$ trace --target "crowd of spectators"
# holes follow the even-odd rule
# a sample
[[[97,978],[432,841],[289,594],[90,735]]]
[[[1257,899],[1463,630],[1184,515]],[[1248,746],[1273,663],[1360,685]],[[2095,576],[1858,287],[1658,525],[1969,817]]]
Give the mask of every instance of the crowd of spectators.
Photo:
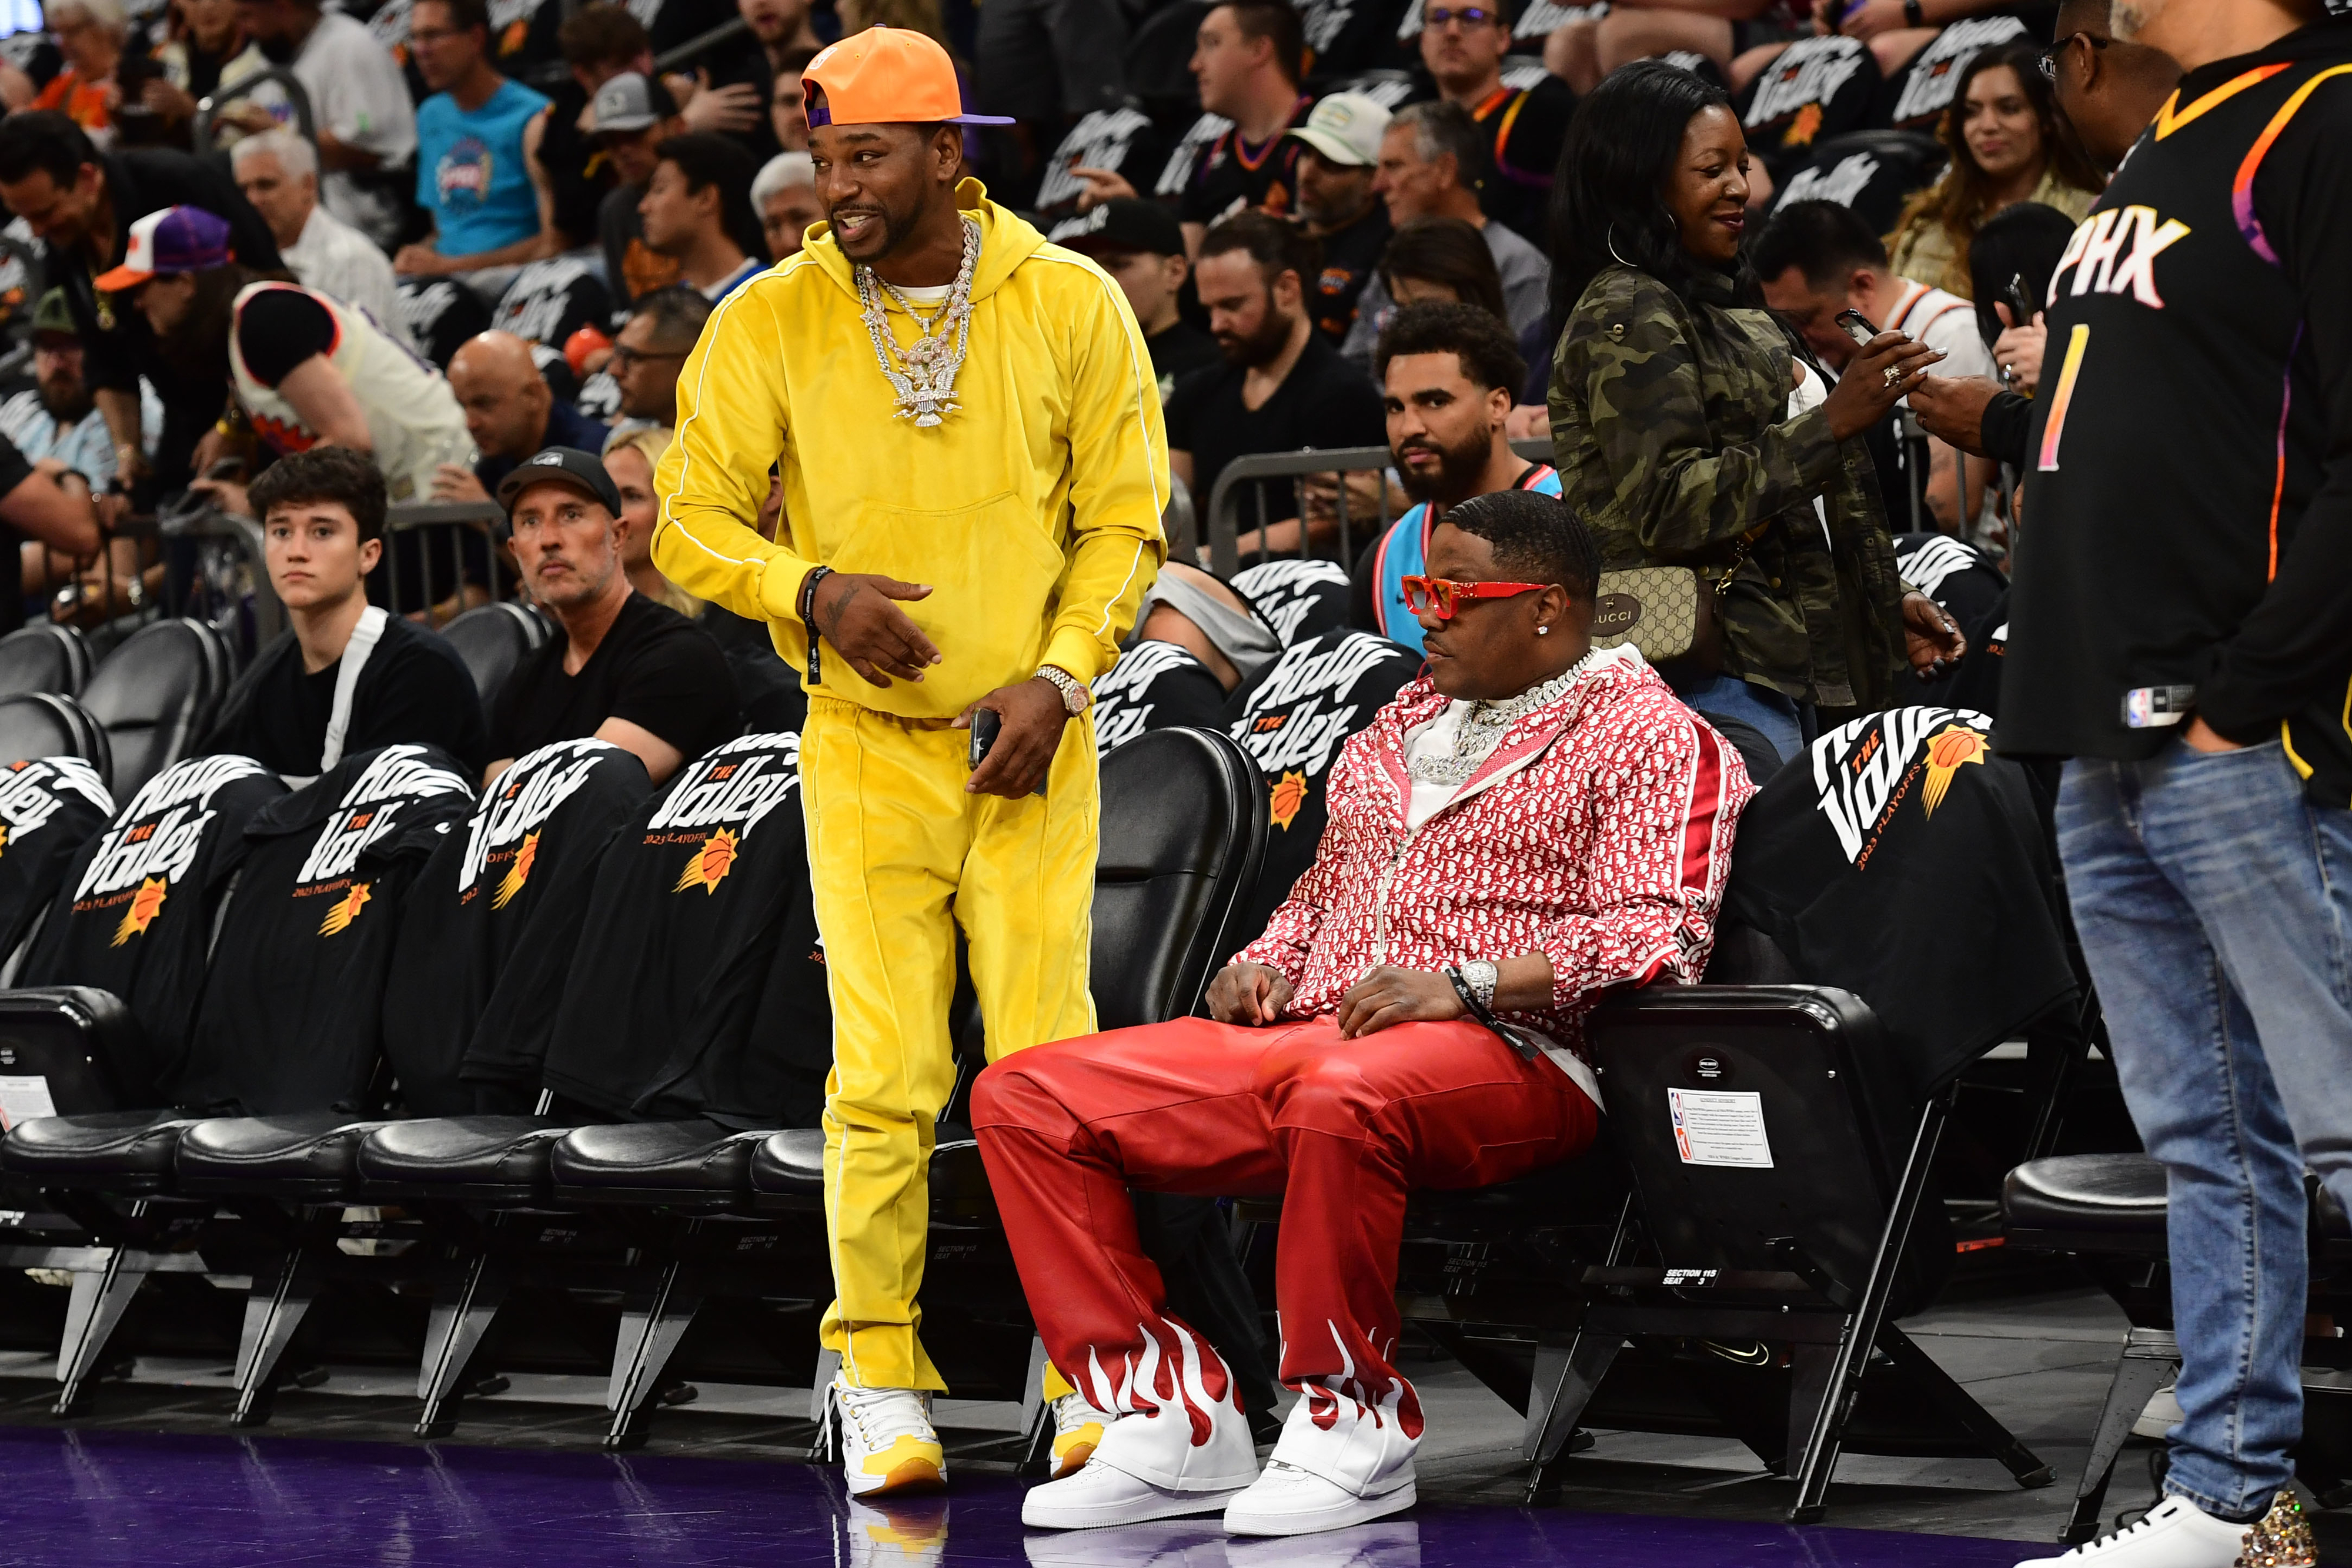
[[[1852,208],[1885,243],[1887,276],[1969,298],[1970,241],[2005,208],[2029,203],[2079,215],[2102,182],[2042,69],[2056,5],[1964,0],[1838,5],[1780,0],[1605,6],[1544,0],[1141,0],[984,9],[968,0],[695,0],[489,10],[483,1],[59,0],[47,27],[0,44],[0,201],[47,256],[47,283],[23,299],[19,335],[51,287],[86,344],[85,380],[110,435],[107,471],[81,465],[98,521],[153,506],[236,455],[248,481],[285,450],[239,409],[234,367],[162,354],[142,313],[93,293],[88,279],[121,264],[135,220],[176,203],[226,222],[233,261],[257,279],[290,278],[428,361],[465,409],[478,450],[446,460],[432,498],[487,501],[505,468],[551,440],[598,448],[597,427],[660,417],[640,384],[680,359],[677,309],[646,319],[637,305],[679,285],[712,299],[794,251],[822,215],[799,73],[824,43],[873,24],[921,29],[949,47],[971,108],[1014,122],[966,132],[969,172],[1115,275],[1137,309],[1202,503],[1229,456],[1314,444],[1377,444],[1376,344],[1400,304],[1449,299],[1500,311],[1529,367],[1509,434],[1543,434],[1542,390],[1563,312],[1550,290],[1552,174],[1577,101],[1629,60],[1660,56],[1731,89],[1758,160],[1750,208],[1811,197]],[[1998,542],[1982,481],[1938,447],[1918,484],[1938,527]],[[1854,156],[1843,139],[1875,130],[1908,133],[1910,152]],[[1276,524],[1331,486],[1267,486]],[[1210,246],[1211,229],[1252,213],[1281,227],[1241,225]]]
[[[647,600],[699,624],[727,647],[743,702],[791,672],[758,672],[759,632],[667,584],[650,561],[655,468],[677,415],[676,378],[716,307],[824,220],[801,71],[825,43],[875,24],[924,31],[950,49],[971,109],[1012,123],[965,128],[966,172],[1113,277],[1135,311],[1164,403],[1173,468],[1204,525],[1221,476],[1237,458],[1314,448],[1388,448],[1389,470],[1259,480],[1235,492],[1242,563],[1319,558],[1357,630],[1417,642],[1395,586],[1438,513],[1474,493],[1561,481],[1508,443],[1579,436],[1550,387],[1582,277],[1656,241],[1639,214],[1583,223],[1554,183],[1578,107],[1643,58],[1722,93],[1753,155],[1735,190],[1763,295],[1802,345],[1817,402],[1860,358],[1842,311],[1940,350],[1946,374],[2033,392],[2042,368],[2037,299],[2070,233],[2168,78],[2130,46],[2063,26],[2055,0],[1711,0],[1613,6],[1534,0],[1109,0],[1086,6],[938,0],[691,0],[489,9],[484,1],[58,0],[47,31],[0,42],[0,194],[35,273],[6,329],[27,347],[0,413],[22,479],[0,509],[23,579],[0,620],[68,610],[105,533],[191,489],[229,511],[251,511],[273,465],[323,447],[362,454],[391,501],[464,504],[498,516],[417,614],[436,619],[517,590],[569,629],[573,664],[593,664],[612,605],[575,627],[554,582]],[[2014,519],[2013,467],[1978,454],[2019,416],[1928,387],[1862,422],[1885,517],[1964,539],[1997,566]],[[603,458],[585,506],[608,512],[607,561],[507,520],[516,473],[553,448]],[[421,547],[353,515],[380,604]],[[1211,647],[1203,666],[1231,695],[1234,650]],[[123,567],[153,570],[153,549],[115,540]],[[1204,578],[1201,615],[1234,590]]]

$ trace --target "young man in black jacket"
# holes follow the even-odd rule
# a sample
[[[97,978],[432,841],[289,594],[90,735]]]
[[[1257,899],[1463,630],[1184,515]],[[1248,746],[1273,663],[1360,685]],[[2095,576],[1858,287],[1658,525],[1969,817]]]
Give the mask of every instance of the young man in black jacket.
[[[487,760],[487,740],[476,685],[457,652],[437,635],[367,602],[366,579],[382,558],[386,485],[368,456],[347,447],[320,446],[279,459],[250,487],[247,502],[263,525],[267,570],[292,628],[263,651],[236,685],[203,749],[248,756],[299,785],[335,767],[343,758],[403,741],[437,746],[466,763],[474,777]]]
[[[2069,757],[2056,821],[2074,923],[2105,1009],[2118,1074],[2145,1145],[2167,1167],[2174,1324],[2183,1357],[2163,1500],[2137,1525],[2051,1561],[2107,1568],[2227,1568],[2235,1562],[2313,1563],[2309,1534],[2288,1488],[2298,1434],[2307,1262],[2305,1167],[2347,1202],[2352,1196],[2352,23],[2328,20],[2322,0],[2116,0],[2115,36],[2168,53],[2186,73],[2063,255],[2050,291],[2049,345],[2035,413],[1996,745],[2007,752]]]
[[[95,277],[123,263],[134,221],[174,204],[200,207],[229,224],[234,259],[254,271],[276,271],[283,266],[270,230],[222,168],[167,148],[100,153],[71,119],[54,111],[26,111],[0,120],[0,200],[47,246],[44,288],[62,288],[85,351],[86,377],[117,444],[119,476],[126,486],[152,493],[183,486],[226,401],[226,379],[196,372],[165,358],[145,318],[93,288]],[[151,468],[141,442],[139,379],[143,376],[154,384],[164,404],[165,421]]]

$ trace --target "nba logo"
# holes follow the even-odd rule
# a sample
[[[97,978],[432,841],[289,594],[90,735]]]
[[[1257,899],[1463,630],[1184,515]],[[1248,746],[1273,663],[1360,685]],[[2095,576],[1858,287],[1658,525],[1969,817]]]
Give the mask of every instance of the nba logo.
[[[2153,716],[2153,690],[2140,687],[2126,694],[2125,707],[2125,722],[2127,727],[2137,728],[2150,727]]]

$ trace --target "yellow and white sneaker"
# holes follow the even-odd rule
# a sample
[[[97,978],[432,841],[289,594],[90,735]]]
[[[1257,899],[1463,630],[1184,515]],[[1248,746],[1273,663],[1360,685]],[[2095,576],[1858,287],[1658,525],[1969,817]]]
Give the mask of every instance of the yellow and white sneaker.
[[[1056,1432],[1053,1442],[1050,1479],[1057,1480],[1075,1475],[1090,1459],[1102,1438],[1107,1416],[1093,1408],[1079,1394],[1072,1391],[1050,1401]]]
[[[943,1448],[930,1417],[930,1394],[924,1390],[853,1387],[837,1377],[827,1390],[827,1437],[838,1443],[848,1490],[853,1497],[875,1497],[939,1490],[945,1480]]]

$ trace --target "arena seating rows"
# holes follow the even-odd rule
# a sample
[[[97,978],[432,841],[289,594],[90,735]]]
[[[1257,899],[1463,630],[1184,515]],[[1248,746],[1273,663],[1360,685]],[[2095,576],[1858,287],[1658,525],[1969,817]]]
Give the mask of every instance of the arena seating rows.
[[[155,774],[113,818],[82,803],[82,843],[51,858],[20,989],[0,991],[0,1029],[20,1071],[45,1079],[55,1116],[10,1114],[0,1174],[27,1212],[6,1242],[106,1249],[67,1318],[58,1409],[87,1409],[142,1284],[162,1270],[249,1276],[233,1420],[267,1421],[277,1389],[310,1373],[298,1347],[333,1331],[317,1302],[431,1298],[415,1338],[422,1437],[456,1430],[467,1393],[494,1387],[519,1333],[538,1333],[583,1292],[618,1304],[585,1333],[610,1361],[608,1445],[634,1447],[665,1401],[691,1396],[678,1353],[703,1319],[759,1312],[771,1361],[737,1379],[822,1385],[813,1314],[825,1295],[817,1092],[830,1042],[799,822],[794,736],[735,740],[651,790],[634,758],[596,742],[569,742],[523,759],[479,800],[446,758],[414,746],[360,755],[294,792],[236,758],[185,758]],[[2048,1473],[1885,1322],[1888,1303],[1922,1300],[1950,1245],[1923,1181],[1950,1092],[1836,1121],[1791,1103],[1769,1114],[1871,1176],[1810,1200],[1846,1217],[1838,1246],[1778,1237],[1768,1219],[1690,1195],[1690,1170],[1636,1140],[1497,1189],[1415,1197],[1401,1281],[1416,1325],[1527,1411],[1530,1491],[1544,1486],[1579,1416],[1684,1430],[1719,1368],[1675,1366],[1674,1310],[1750,1315],[1792,1303],[1822,1324],[1812,1354],[1719,1424],[1807,1487],[1800,1512],[1817,1513],[1840,1448],[2003,1453],[2030,1485]],[[1098,1010],[1106,1026],[1181,1015],[1244,934],[1270,829],[1259,768],[1224,735],[1183,727],[1149,731],[1108,755],[1094,958]],[[927,1314],[942,1369],[961,1391],[1022,1401],[1034,1417],[1015,1453],[1034,1449],[1037,1351],[959,1099],[942,1120],[930,1176],[934,1228]],[[1738,1041],[1753,1073],[1801,1055],[1826,1014],[1873,1040],[1871,1011],[1845,992],[1711,987],[1612,1006],[1595,1044],[1643,1101],[1664,1080],[1696,1087],[1692,1046]],[[477,672],[491,681],[527,628],[493,606]],[[1739,977],[1786,976],[1769,937],[1750,933]],[[1278,1205],[1252,1199],[1244,1224],[1278,1220]],[[1724,1291],[1692,1308],[1693,1270]]]

